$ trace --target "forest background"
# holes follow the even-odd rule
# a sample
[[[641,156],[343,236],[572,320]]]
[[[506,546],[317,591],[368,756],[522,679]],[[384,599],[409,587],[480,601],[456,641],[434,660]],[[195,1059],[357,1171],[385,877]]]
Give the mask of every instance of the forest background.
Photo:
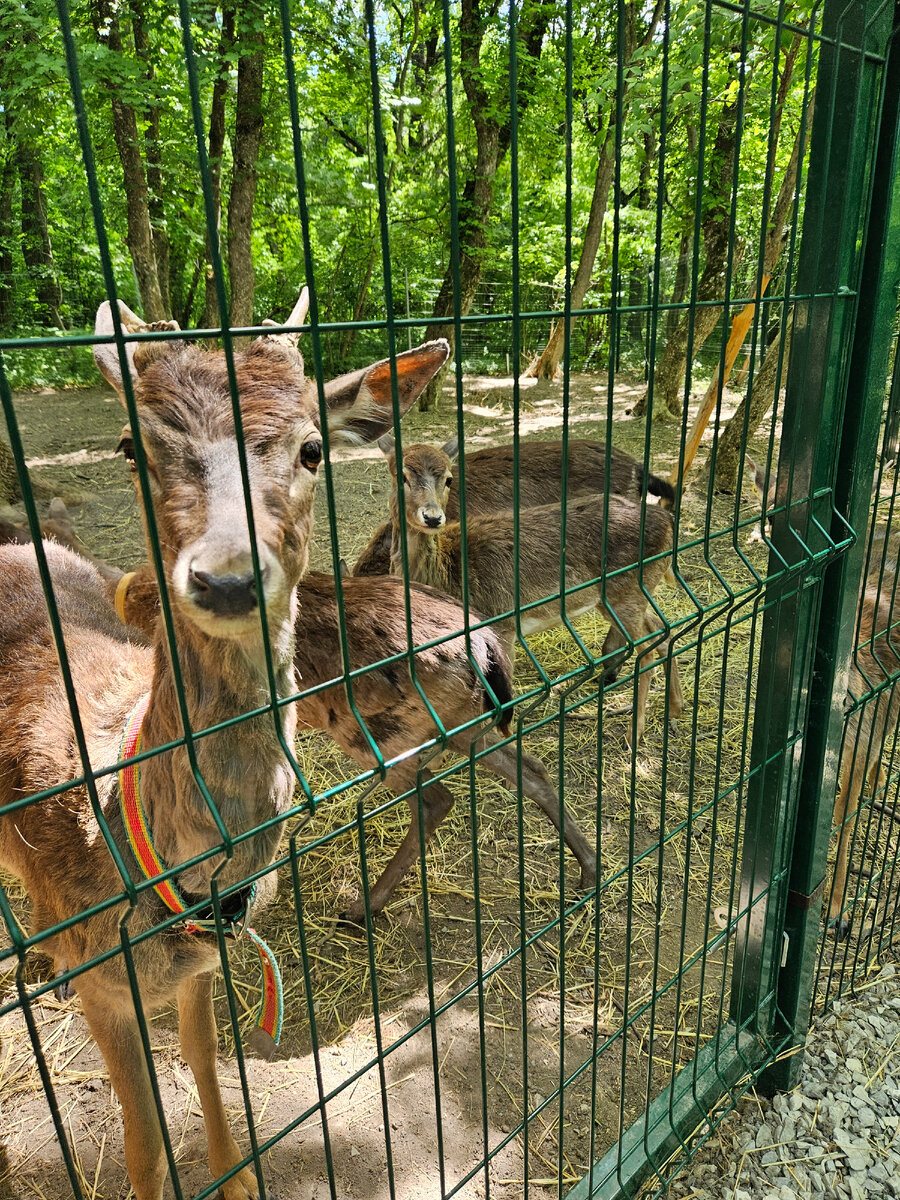
[[[490,318],[466,325],[459,353],[465,371],[525,370],[546,378],[557,372],[563,351],[561,308],[583,310],[572,323],[571,366],[576,371],[643,370],[650,383],[654,417],[682,416],[686,373],[718,366],[726,338],[711,336],[755,298],[750,351],[759,407],[768,407],[789,343],[785,247],[796,239],[814,76],[811,2],[761,5],[771,15],[750,21],[741,5],[678,0],[550,3],[471,0],[399,0],[366,10],[354,1],[293,0],[288,6],[319,321],[341,325],[322,337],[327,374],[349,370],[386,353],[383,323],[387,308],[378,193],[385,192],[393,313],[421,321],[398,344],[454,334],[452,181],[458,206],[460,313]],[[178,7],[158,0],[89,0],[70,9],[81,81],[119,295],[148,320],[175,318],[184,329],[220,326]],[[89,347],[63,340],[89,331],[105,288],[56,7],[45,0],[0,0],[0,338],[59,337],[59,344],[6,348],[3,369],[15,389],[96,382]],[[281,9],[265,0],[232,4],[195,0],[189,9],[215,220],[219,230],[232,326],[250,325],[290,310],[305,274]],[[523,314],[517,364],[511,320],[495,320],[516,305]],[[719,458],[722,486],[734,478],[733,455]],[[514,28],[516,87],[510,101],[510,27]],[[423,397],[424,406],[437,404],[439,384]],[[450,32],[448,88],[444,17]],[[8,476],[0,501],[16,493]],[[381,116],[376,121],[373,61]]]

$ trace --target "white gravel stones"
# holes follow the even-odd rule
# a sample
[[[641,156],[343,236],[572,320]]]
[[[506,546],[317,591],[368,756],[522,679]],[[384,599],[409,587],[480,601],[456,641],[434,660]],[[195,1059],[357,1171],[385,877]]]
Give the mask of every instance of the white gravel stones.
[[[874,981],[867,982],[854,998],[838,1001],[815,1025],[809,1036],[800,1083],[795,1091],[768,1099],[751,1094],[743,1099],[737,1111],[729,1114],[668,1188],[669,1200],[701,1197],[706,1200],[871,1200],[900,1198],[900,975],[893,966],[885,966]]]

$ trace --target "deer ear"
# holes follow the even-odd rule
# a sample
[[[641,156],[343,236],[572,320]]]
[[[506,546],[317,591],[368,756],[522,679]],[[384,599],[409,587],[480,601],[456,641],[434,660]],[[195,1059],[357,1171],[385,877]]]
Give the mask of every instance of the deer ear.
[[[123,403],[125,398],[121,365],[118,347],[114,342],[94,345],[93,350],[95,362],[102,375],[118,394]],[[112,336],[114,332],[112,309],[109,301],[104,301],[98,308],[95,320],[95,335]],[[126,330],[131,332],[144,328],[144,323],[120,300],[118,301],[121,325]],[[137,374],[134,364],[135,343],[126,343],[125,352],[132,381],[136,379]]]
[[[455,436],[450,439],[441,447],[442,451],[451,461],[451,462],[455,460],[458,454],[458,436]]]
[[[325,384],[324,391],[329,413],[329,429],[335,440],[358,444],[372,441],[391,428],[393,422],[391,376],[391,359],[385,359],[373,365],[339,377]],[[438,339],[397,355],[395,360],[400,417],[405,414],[449,356],[449,343],[444,339]]]

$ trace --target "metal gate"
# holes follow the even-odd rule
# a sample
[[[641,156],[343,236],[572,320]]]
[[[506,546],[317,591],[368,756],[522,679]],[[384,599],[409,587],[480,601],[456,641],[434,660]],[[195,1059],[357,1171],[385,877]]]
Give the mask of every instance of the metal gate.
[[[478,405],[459,350],[438,417],[401,418],[398,344],[446,332],[460,348],[484,331],[484,354],[512,361],[505,408],[479,413],[513,444],[513,561],[535,518],[521,504],[523,448],[533,428],[562,437],[562,478],[581,421],[607,449],[626,435],[626,405],[640,400],[627,443],[642,463],[643,540],[649,473],[669,466],[677,489],[671,586],[651,594],[648,556],[638,574],[665,644],[665,699],[680,668],[687,704],[677,725],[651,692],[645,748],[625,746],[637,718],[617,719],[616,696],[638,702],[653,661],[653,638],[634,641],[615,616],[627,652],[615,690],[605,686],[597,614],[583,616],[561,555],[559,631],[533,635],[517,566],[511,618],[519,647],[514,705],[487,686],[489,727],[510,718],[517,786],[492,781],[484,748],[447,760],[450,738],[422,676],[427,655],[449,658],[453,630],[416,638],[406,529],[394,544],[407,578],[395,613],[402,651],[359,666],[340,560],[369,533],[342,506],[343,463],[325,447],[317,565],[334,570],[336,670],[308,694],[346,693],[366,769],[307,732],[288,752],[298,783],[275,858],[257,877],[281,873],[281,897],[255,921],[279,958],[287,1004],[282,1056],[261,1064],[248,1051],[256,984],[254,955],[231,943],[218,899],[208,916],[226,968],[216,1003],[231,1071],[232,1126],[260,1194],[290,1197],[655,1197],[749,1087],[783,1089],[796,1080],[810,1016],[893,948],[896,915],[898,659],[892,643],[899,367],[894,347],[900,262],[898,6],[879,0],[796,5],[659,0],[640,61],[626,41],[630,4],[610,6],[618,62],[609,137],[608,294],[576,302],[573,124],[586,84],[574,77],[575,46],[593,20],[568,0],[549,22],[565,104],[564,266],[559,305],[529,312],[521,297],[544,294],[523,275],[520,164],[528,130],[518,96],[531,28],[515,4],[492,10],[488,47],[507,56],[509,312],[471,312],[473,267],[471,194],[458,180],[458,71],[475,5],[442,3],[435,32],[442,68],[450,302],[443,314],[412,314],[392,271],[400,237],[383,138],[373,140],[384,316],[326,321],[311,233],[316,185],[307,185],[311,123],[300,110],[296,11],[283,0],[267,35],[279,38],[310,316],[300,318],[323,417],[329,337],[357,328],[389,353],[396,465],[405,445],[458,435],[462,538],[466,537],[465,481]],[[0,1196],[12,1177],[53,1188],[66,1178],[76,1196],[111,1194],[123,1179],[112,1105],[84,1106],[104,1067],[66,1072],[89,1040],[56,990],[89,969],[35,958],[60,925],[29,931],[30,908],[16,882],[4,874],[0,903],[7,934],[0,992],[0,1114]],[[630,263],[621,197],[626,100],[637,61],[658,78],[652,257]],[[690,145],[692,230],[682,256],[687,290],[667,300],[678,266],[663,257],[673,99],[687,86],[674,75],[687,30],[696,34],[699,94]],[[162,1048],[170,1064],[150,1071],[175,1195],[211,1196],[197,1118],[174,1118],[189,1088],[164,1083],[175,1056],[173,1030],[152,1024],[134,995],[146,1057]],[[82,89],[83,53],[66,0],[58,0],[59,30],[107,299],[120,293],[95,164],[92,108]],[[185,130],[192,129],[219,314],[229,312],[189,2],[180,0]],[[416,868],[382,915],[371,914],[371,883],[399,840],[407,800],[422,822],[436,783],[450,786],[459,810],[428,844],[420,832]],[[597,885],[577,891],[564,840],[531,817],[528,753],[551,768],[560,812],[568,805],[597,846]],[[28,411],[8,383],[16,359],[61,338],[0,337],[0,396],[31,534],[40,543],[40,516],[27,469]],[[433,721],[398,757],[381,753],[391,711],[365,709],[360,689],[386,671],[400,674]],[[788,39],[806,72],[797,111],[795,181],[776,209],[778,61]],[[769,139],[755,222],[748,226],[741,154],[751,77],[758,68],[770,77]],[[563,322],[560,392],[521,378],[522,348],[554,320]],[[374,125],[380,130],[386,13],[369,0],[355,18],[367,40]],[[687,329],[677,422],[659,425],[664,348],[678,319]],[[62,1160],[31,1167],[26,1125],[40,1118],[21,1098],[41,1089]],[[116,764],[96,764],[80,744],[84,775],[15,801],[15,811],[82,787],[91,793]],[[771,414],[727,418],[765,370],[773,370]],[[724,245],[716,293],[703,291],[712,251],[704,222],[717,204]],[[734,135],[718,179],[710,167],[717,107],[728,108]],[[717,492],[716,460],[737,433],[737,490],[727,501]],[[747,446],[757,454],[763,509],[741,507]],[[382,797],[386,765],[410,761],[418,768],[409,792]],[[469,663],[481,686],[496,681],[472,647],[482,619],[460,616]],[[584,384],[573,348],[573,318],[582,323],[588,367],[606,355],[605,373]],[[234,361],[242,343],[223,325],[189,336],[222,342],[237,406]],[[181,334],[119,327],[105,340],[119,346],[180,339]],[[66,673],[65,632],[38,548],[53,637]],[[145,894],[106,831],[129,902]],[[737,66],[723,95],[712,75],[722,44]],[[335,919],[356,886],[361,923],[355,934]],[[725,391],[738,346],[748,342],[746,382]],[[705,420],[693,398],[694,376],[712,377]],[[118,947],[136,991],[131,933],[124,922]],[[833,832],[832,803],[842,777],[850,804]],[[178,660],[170,610],[160,644]],[[151,517],[150,549],[158,579],[165,573]],[[599,486],[607,515],[615,485],[609,468]],[[647,380],[619,388],[628,359]],[[777,210],[780,268],[767,263]],[[829,852],[849,868],[832,888]],[[132,432],[141,427],[133,393],[125,389]],[[244,720],[285,708],[272,687],[270,703]],[[468,610],[472,581],[463,566],[460,599]],[[707,475],[691,469],[697,448],[706,448]],[[146,461],[137,449],[137,473],[149,496]],[[605,601],[618,571],[600,577]]]

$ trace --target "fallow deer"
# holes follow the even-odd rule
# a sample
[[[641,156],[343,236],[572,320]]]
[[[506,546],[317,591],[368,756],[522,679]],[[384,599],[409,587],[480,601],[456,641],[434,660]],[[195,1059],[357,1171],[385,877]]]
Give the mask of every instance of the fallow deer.
[[[62,499],[54,498],[50,501],[48,517],[40,522],[41,539],[51,540],[74,551],[93,564],[104,579],[115,580],[121,573],[95,556],[77,535],[67,508]],[[33,543],[32,535],[25,515],[10,507],[0,508],[0,544],[14,544],[25,545]]]
[[[251,904],[242,880],[264,870],[272,859],[296,782],[278,730],[274,702],[295,692],[294,639],[297,585],[306,567],[316,478],[322,447],[317,389],[306,377],[294,334],[259,338],[234,358],[256,542],[249,533],[226,358],[169,339],[123,343],[146,461],[172,615],[186,714],[192,731],[203,731],[243,712],[268,711],[193,742],[196,776],[190,762],[173,668],[161,630],[150,647],[135,643],[118,621],[94,566],[53,543],[42,543],[62,624],[89,764],[93,772],[121,760],[126,724],[132,729],[144,704],[141,751],[180,743],[139,763],[140,785],[129,766],[130,788],[142,794],[148,828],[158,853],[188,906],[216,904],[213,888],[225,894],[218,915]],[[216,1074],[216,1031],[211,999],[218,937],[178,922],[148,938],[171,914],[152,886],[132,892],[144,880],[119,801],[120,783],[114,770],[0,816],[0,862],[22,879],[33,901],[36,928],[44,931],[100,904],[106,908],[53,933],[43,944],[70,971],[128,941],[139,992],[133,995],[124,953],[117,953],[71,978],[123,1109],[126,1169],[137,1200],[161,1200],[168,1167],[135,1005],[151,1011],[177,996],[181,1047],[194,1075],[206,1125],[210,1168],[227,1200],[258,1196],[257,1181],[230,1132]],[[85,772],[57,661],[34,547],[0,547],[0,808],[45,790],[62,787]],[[326,386],[331,436],[356,442],[383,432],[391,423],[391,369],[387,362]],[[408,406],[449,354],[441,340],[396,359],[400,407]],[[95,359],[123,401],[127,390],[108,302],[97,313]],[[286,744],[293,738],[297,713],[289,706],[277,709]],[[128,332],[163,327],[147,326],[121,305],[122,324]],[[275,696],[271,695],[260,606],[263,599]],[[105,839],[105,824],[130,878],[124,881]],[[307,308],[305,290],[288,323],[302,325]],[[260,893],[274,890],[274,877],[262,875]],[[257,596],[254,551],[263,595]]]
[[[343,617],[351,671],[366,670],[351,681],[353,701],[386,762],[396,760],[385,780],[394,792],[408,792],[412,820],[402,843],[369,893],[372,915],[378,914],[420,853],[417,783],[420,779],[425,843],[454,806],[454,796],[410,750],[432,746],[440,731],[410,676],[403,582],[389,576],[343,581]],[[511,700],[511,668],[498,635],[489,627],[471,632],[471,660],[463,636],[447,638],[464,627],[464,612],[457,603],[422,585],[410,586],[411,631],[414,646],[437,642],[415,652],[415,676],[445,731],[462,729],[448,744],[462,754],[500,742],[495,731],[484,729],[484,714]],[[352,710],[342,678],[339,613],[333,576],[311,571],[298,584],[295,663],[302,688],[313,691],[297,702],[300,723],[326,733],[364,769],[377,765],[375,755]],[[587,891],[596,881],[596,856],[573,818],[565,810],[542,762],[531,754],[522,753],[522,789],[560,830],[581,867],[580,887]],[[157,584],[151,567],[142,567],[118,589],[119,615],[124,621],[152,634],[160,612]],[[516,788],[517,760],[510,746],[499,745],[479,762]],[[349,907],[346,916],[357,924],[365,918],[363,899]],[[500,712],[499,729],[508,733],[508,715]]]
[[[499,629],[513,658],[516,633],[514,618],[503,615],[514,611],[518,576],[522,632],[526,635],[560,625],[560,559],[561,505],[534,506],[522,514],[517,561],[514,551],[514,516],[510,511],[468,519],[464,541],[460,523],[446,521],[446,504],[453,472],[447,449],[420,444],[408,446],[403,453],[404,512],[401,518],[393,441],[387,434],[379,442],[392,476],[392,573],[402,573],[401,520],[405,523],[409,578],[461,598],[464,555],[467,561],[469,602],[485,618],[502,617]],[[667,655],[668,643],[648,609],[651,595],[668,571],[673,542],[673,523],[668,511],[655,505],[645,507],[617,495],[573,498],[566,506],[566,589],[588,584],[566,597],[566,614],[570,619],[598,607],[612,621],[603,652],[617,653],[629,641],[642,644],[638,654]],[[643,669],[639,676],[635,723],[636,740],[642,738],[649,673]],[[683,703],[677,664],[672,657],[668,710],[671,718],[680,715]],[[655,642],[644,644],[659,632]]]
[[[843,744],[840,784],[834,807],[834,824],[838,831],[838,847],[829,907],[829,922],[840,940],[849,932],[853,905],[848,906],[847,889],[848,863],[851,843],[859,840],[856,831],[859,807],[866,782],[875,793],[883,776],[881,761],[883,752],[889,756],[900,718],[900,596],[898,592],[898,537],[877,529],[872,538],[867,575],[861,592],[848,686],[848,703],[854,706]]]
[[[609,492],[638,500],[642,499],[645,477],[647,493],[659,498],[660,506],[673,508],[676,494],[671,484],[646,470],[643,464],[615,446],[608,449],[604,443],[573,438],[567,448],[566,496],[571,497],[605,492],[607,461],[609,465]],[[515,466],[512,445],[500,445],[467,452],[465,459],[465,505],[467,517],[513,509]],[[520,510],[562,501],[563,441],[524,441],[519,445],[518,472]],[[351,569],[354,576],[386,574],[390,572],[391,522],[387,521],[377,529]],[[444,512],[448,521],[458,521],[460,516],[458,491],[451,484]],[[457,455],[457,439],[453,438],[442,448],[451,460]]]

